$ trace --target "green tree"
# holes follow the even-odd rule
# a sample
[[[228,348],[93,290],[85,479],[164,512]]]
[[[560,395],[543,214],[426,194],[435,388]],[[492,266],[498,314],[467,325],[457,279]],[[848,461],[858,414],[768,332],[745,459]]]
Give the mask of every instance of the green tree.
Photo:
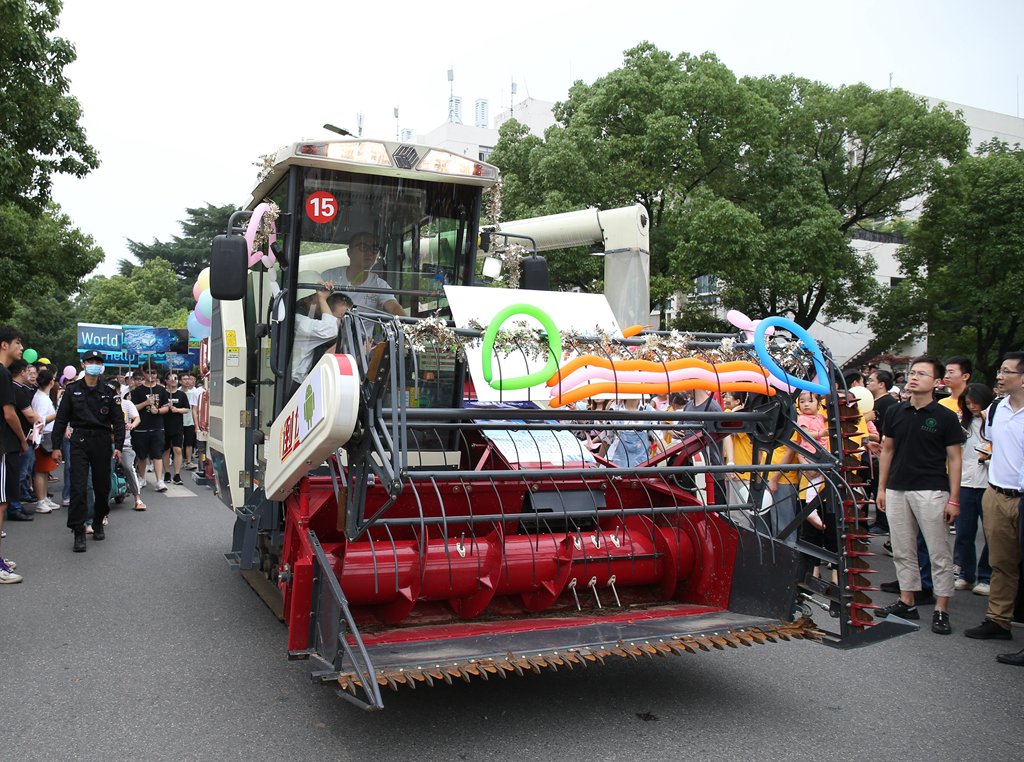
[[[13,203],[38,215],[49,200],[53,174],[70,174],[81,178],[100,163],[80,124],[81,108],[76,99],[69,94],[69,84],[63,70],[77,58],[73,46],[66,40],[54,36],[62,3],[58,0],[4,0],[0,5],[0,160],[0,206]]]
[[[511,211],[522,214],[550,213],[590,205],[606,208],[640,202],[650,212],[652,245],[651,296],[659,304],[675,292],[689,293],[696,275],[715,275],[725,304],[755,314],[789,314],[806,327],[821,316],[858,318],[875,297],[872,259],[856,255],[849,246],[848,231],[863,220],[896,214],[903,203],[926,190],[943,162],[960,159],[968,142],[967,129],[958,117],[901,91],[873,91],[863,85],[835,88],[791,76],[740,80],[712,54],[675,56],[644,43],[626,52],[623,66],[589,85],[578,81],[554,113],[560,123],[547,131],[543,145],[530,144],[520,129],[503,134],[493,156],[512,191]]]
[[[172,236],[171,241],[161,241],[154,239],[151,245],[129,240],[128,247],[131,254],[142,264],[158,259],[168,262],[179,279],[178,290],[190,301],[192,287],[200,271],[209,264],[212,241],[215,236],[225,232],[229,217],[237,208],[231,205],[217,206],[208,203],[200,207],[186,209],[186,219],[179,221],[183,234]],[[119,264],[119,270],[122,275],[129,275],[138,265],[123,259]]]
[[[973,358],[976,371],[990,382],[995,380],[994,372],[1004,353],[1024,348],[1024,308],[1020,299],[1024,289],[1024,270],[1019,263],[1024,242],[1024,152],[997,142],[983,146],[978,154],[946,169],[926,201],[922,215],[897,255],[905,278],[882,302],[871,324],[882,344],[893,347],[910,336],[928,334],[929,350],[944,356],[964,354]]]
[[[0,207],[0,269],[5,275],[0,281],[0,319],[10,318],[18,298],[30,306],[32,297],[55,290],[68,295],[77,290],[82,279],[102,261],[103,254],[90,237],[73,227],[71,220],[52,204],[37,216],[13,203]]]
[[[174,328],[185,328],[188,309],[181,304],[177,295],[178,277],[170,263],[160,259],[153,259],[134,269],[130,275],[99,276],[84,282],[75,305],[79,321],[112,324],[145,325]]]
[[[26,346],[36,349],[40,357],[48,358],[60,368],[70,364],[77,365],[77,344],[76,311],[74,302],[64,292],[54,289],[48,292],[36,293],[16,305],[10,322],[20,328],[26,336]]]
[[[61,7],[59,0],[3,0],[0,4],[0,273],[0,319],[9,320],[16,314],[19,321],[30,321],[37,317],[45,324],[56,313],[46,294],[72,294],[80,282],[102,259],[102,252],[50,199],[53,174],[68,174],[81,177],[99,165],[95,150],[90,146],[80,123],[81,108],[71,94],[64,70],[76,57],[71,43],[54,35]],[[60,331],[46,331],[46,341],[55,340]],[[35,302],[39,300],[39,313],[32,311]]]

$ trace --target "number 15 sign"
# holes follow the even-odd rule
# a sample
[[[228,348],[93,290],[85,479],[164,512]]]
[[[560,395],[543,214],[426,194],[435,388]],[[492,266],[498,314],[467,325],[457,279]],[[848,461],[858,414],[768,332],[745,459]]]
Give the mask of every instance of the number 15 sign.
[[[311,193],[305,202],[305,210],[308,217],[313,221],[317,223],[325,223],[329,222],[335,218],[338,212],[338,204],[336,198],[328,192],[322,191]]]

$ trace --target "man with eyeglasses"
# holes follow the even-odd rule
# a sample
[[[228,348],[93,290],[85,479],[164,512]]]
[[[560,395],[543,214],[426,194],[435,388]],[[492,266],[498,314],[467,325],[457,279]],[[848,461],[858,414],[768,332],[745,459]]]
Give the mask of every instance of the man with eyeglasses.
[[[168,491],[164,479],[163,456],[165,442],[164,417],[170,408],[168,391],[158,381],[157,370],[152,367],[145,367],[142,384],[131,391],[130,398],[138,410],[141,424],[132,431],[132,442],[136,455],[136,469],[139,479],[140,489],[146,486],[146,465],[152,461],[156,482],[156,490],[160,492]]]
[[[333,283],[336,289],[344,292],[349,296],[356,307],[370,308],[399,316],[405,316],[406,312],[392,293],[351,291],[352,288],[367,288],[389,290],[393,288],[372,269],[381,255],[382,251],[374,235],[369,232],[358,232],[351,237],[348,247],[349,265],[322,271],[323,280]]]
[[[947,607],[953,594],[955,579],[948,529],[959,513],[962,445],[964,433],[955,414],[934,402],[934,391],[946,371],[941,362],[931,357],[919,357],[912,362],[906,385],[911,394],[910,400],[889,409],[883,426],[884,438],[880,457],[877,507],[887,515],[900,592],[899,601],[874,613],[879,617],[893,615],[906,619],[919,619],[914,594],[922,589],[917,548],[918,530],[923,534],[931,560],[936,605],[932,620],[932,632],[944,635],[952,633]]]
[[[1018,588],[1021,558],[1020,532],[1021,472],[1024,467],[1024,352],[1011,352],[1005,355],[996,376],[997,388],[1003,399],[997,403],[994,411],[986,412],[988,436],[992,443],[992,452],[988,472],[989,485],[982,498],[983,522],[989,549],[989,558],[992,574],[986,619],[980,625],[965,632],[966,637],[981,639],[1012,639],[1011,625]],[[999,657],[1003,662],[1024,666],[1024,651]]]

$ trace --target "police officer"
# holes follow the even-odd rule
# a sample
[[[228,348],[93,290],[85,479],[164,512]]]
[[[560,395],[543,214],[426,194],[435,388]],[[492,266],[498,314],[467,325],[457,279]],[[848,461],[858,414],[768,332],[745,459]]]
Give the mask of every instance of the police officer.
[[[80,380],[68,384],[59,406],[52,433],[53,442],[61,442],[69,424],[72,430],[70,441],[71,497],[67,523],[74,533],[74,552],[86,552],[87,478],[91,468],[95,503],[95,516],[93,526],[93,538],[98,541],[106,538],[103,519],[109,511],[108,503],[110,490],[112,457],[120,458],[119,445],[125,440],[125,423],[117,393],[106,383],[101,382],[104,358],[100,352],[91,349],[82,356],[84,375]],[[54,459],[60,464],[59,448],[55,448]]]

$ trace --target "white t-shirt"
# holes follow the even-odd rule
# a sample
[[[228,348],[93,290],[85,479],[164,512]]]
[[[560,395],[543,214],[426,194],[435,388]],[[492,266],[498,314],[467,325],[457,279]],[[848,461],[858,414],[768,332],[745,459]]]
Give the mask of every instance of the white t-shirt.
[[[312,357],[315,349],[329,340],[337,338],[339,327],[337,318],[330,314],[324,315],[316,319],[300,314],[295,319],[295,337],[292,350],[292,368],[291,377],[295,382],[300,383],[304,380],[312,363]]]
[[[31,406],[41,420],[45,420],[49,415],[55,414],[56,410],[49,395],[41,391],[37,390],[34,394]],[[43,433],[48,433],[52,431],[54,420],[45,423],[42,429]]]
[[[195,426],[195,421],[192,408],[198,405],[199,394],[197,387],[192,387],[194,388],[184,391],[189,401],[189,410],[183,417],[183,426]]]
[[[345,291],[355,306],[372,308],[377,310],[384,311],[384,305],[391,301],[398,301],[393,294],[385,293],[350,292],[347,290],[354,287],[360,287],[380,289],[389,289],[393,288],[386,281],[374,272],[369,272],[365,281],[358,286],[354,286],[347,278],[347,266],[325,270],[321,274],[322,280],[331,282],[338,289]]]
[[[984,489],[988,484],[988,463],[979,461],[979,454],[975,447],[984,445],[986,441],[981,436],[982,417],[973,417],[967,439],[963,446],[961,478],[961,486]]]

